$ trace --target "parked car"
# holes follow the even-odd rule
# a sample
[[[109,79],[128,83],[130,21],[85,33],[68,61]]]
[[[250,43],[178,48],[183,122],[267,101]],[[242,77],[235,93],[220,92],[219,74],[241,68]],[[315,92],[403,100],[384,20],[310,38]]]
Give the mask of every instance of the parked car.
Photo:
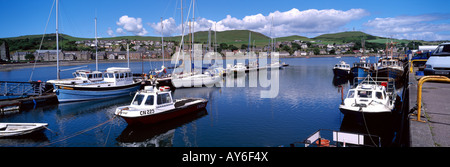
[[[434,51],[428,60],[425,65],[424,74],[427,75],[440,75],[449,76],[450,78],[450,43],[443,43],[438,46]]]

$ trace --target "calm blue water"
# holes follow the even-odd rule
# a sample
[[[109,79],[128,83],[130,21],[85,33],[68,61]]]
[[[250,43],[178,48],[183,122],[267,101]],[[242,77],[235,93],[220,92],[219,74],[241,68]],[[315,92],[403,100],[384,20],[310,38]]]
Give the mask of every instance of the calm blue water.
[[[107,100],[77,103],[61,104],[42,107],[7,115],[0,116],[0,122],[47,122],[51,131],[45,130],[42,134],[32,138],[20,139],[0,139],[0,146],[35,146],[46,145],[54,147],[93,147],[150,146],[196,147],[213,146],[225,147],[229,146],[236,147],[247,146],[265,147],[288,146],[291,142],[302,141],[319,129],[340,130],[344,117],[339,111],[338,107],[341,101],[341,96],[335,83],[344,83],[345,95],[349,86],[348,81],[333,80],[332,67],[341,59],[331,58],[294,58],[280,60],[291,65],[279,71],[279,93],[277,97],[272,99],[260,98],[260,90],[269,90],[266,88],[248,86],[248,75],[237,78],[226,78],[226,82],[245,83],[245,87],[200,88],[178,89],[174,91],[174,98],[189,97],[201,97],[209,100],[206,111],[161,124],[137,128],[128,126],[121,118],[115,119],[111,122],[77,136],[71,136],[79,132],[95,126],[112,118],[115,108],[130,103],[131,96]],[[5,72],[0,72],[0,80],[21,81],[28,81],[32,69],[21,69]],[[35,69],[33,80],[40,80],[44,81],[56,78],[56,67],[44,67]],[[144,72],[148,72],[150,68],[159,68],[162,62],[144,62]],[[126,63],[110,63],[108,64],[98,64],[100,69],[114,66],[119,67],[127,67]],[[131,63],[132,72],[138,73],[142,71],[142,63]],[[344,57],[343,60],[350,64],[359,59],[354,57]],[[61,72],[61,78],[69,78],[73,71]],[[88,68],[95,69],[95,64],[90,64]],[[371,57],[371,62],[375,62],[375,58]],[[68,66],[61,69],[73,68]]]

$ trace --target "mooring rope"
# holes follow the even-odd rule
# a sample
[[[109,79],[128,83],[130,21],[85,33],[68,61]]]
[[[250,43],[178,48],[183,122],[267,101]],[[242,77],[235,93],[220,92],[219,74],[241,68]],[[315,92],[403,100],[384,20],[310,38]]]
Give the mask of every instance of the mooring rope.
[[[39,147],[43,147],[47,146],[63,141],[74,137],[89,131],[99,127],[103,125],[105,125],[105,124],[110,122],[116,118],[116,116],[113,116],[112,118],[104,122],[90,128],[80,131],[77,132],[72,135],[66,137],[53,142],[37,146]]]

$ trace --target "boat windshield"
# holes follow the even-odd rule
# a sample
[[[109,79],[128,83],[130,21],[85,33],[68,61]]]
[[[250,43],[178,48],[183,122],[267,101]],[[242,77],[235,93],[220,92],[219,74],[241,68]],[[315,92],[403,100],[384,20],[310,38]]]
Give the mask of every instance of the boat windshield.
[[[145,103],[145,105],[154,105],[154,96],[153,95],[149,95],[146,100]]]
[[[358,97],[361,98],[372,98],[372,91],[369,91],[361,90],[359,91],[358,92]]]
[[[355,91],[354,90],[350,90],[348,94],[347,98],[354,98],[354,95]]]
[[[383,99],[382,92],[376,92],[376,95],[377,99]]]
[[[142,102],[145,96],[146,95],[138,94],[134,99],[132,103],[134,105],[140,105]]]

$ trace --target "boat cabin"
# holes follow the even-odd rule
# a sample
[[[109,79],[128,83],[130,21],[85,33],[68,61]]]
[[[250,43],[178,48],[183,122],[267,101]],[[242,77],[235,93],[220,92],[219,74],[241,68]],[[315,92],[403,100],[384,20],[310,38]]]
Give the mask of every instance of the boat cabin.
[[[131,103],[130,106],[137,107],[146,107],[155,106],[156,108],[167,107],[173,107],[174,102],[173,102],[170,90],[170,87],[166,86],[162,86],[159,90],[155,89],[151,86],[146,86],[143,90],[137,93],[136,94]]]
[[[335,64],[334,69],[348,69],[349,70],[350,69],[350,65],[346,63],[343,61],[339,62],[341,63]]]
[[[104,74],[104,81],[107,82],[113,83],[116,85],[127,85],[133,83],[133,76],[131,72],[131,69],[129,68],[111,67],[112,68],[108,68]]]
[[[398,60],[392,59],[388,59],[390,60],[382,60],[381,62],[381,66],[400,66]]]
[[[103,80],[103,73],[99,71],[83,70],[78,70],[72,74],[75,77],[73,78],[79,79],[85,81],[84,83],[88,82],[89,81],[93,82],[95,81],[99,81]]]
[[[350,89],[346,98],[359,99],[362,101],[377,100],[382,100],[386,99],[387,96],[386,95],[385,87],[381,86],[371,85],[361,85],[363,86],[359,86],[355,89]]]

